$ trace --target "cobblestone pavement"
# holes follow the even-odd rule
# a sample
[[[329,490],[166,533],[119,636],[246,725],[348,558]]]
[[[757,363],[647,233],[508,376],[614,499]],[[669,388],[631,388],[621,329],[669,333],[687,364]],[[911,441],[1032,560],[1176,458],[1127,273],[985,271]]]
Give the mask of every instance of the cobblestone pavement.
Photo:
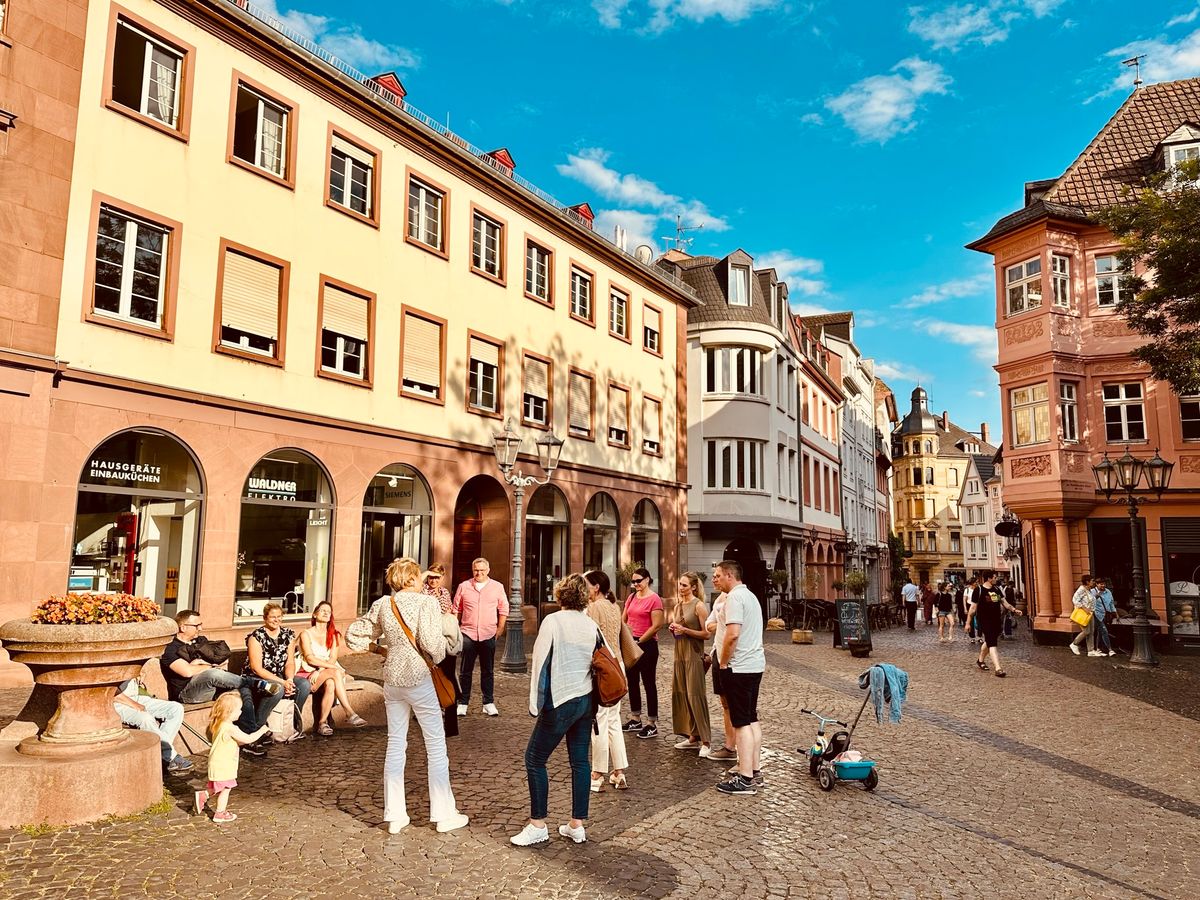
[[[929,629],[877,633],[872,661],[893,661],[912,676],[903,723],[878,725],[868,709],[854,743],[879,763],[880,785],[874,794],[846,784],[825,795],[809,778],[798,748],[810,742],[815,727],[798,710],[807,706],[844,717],[854,714],[863,696],[855,680],[866,664],[828,646],[828,634],[811,646],[796,646],[771,633],[761,711],[767,748],[766,787],[755,797],[726,797],[713,790],[720,765],[671,748],[674,737],[629,741],[631,790],[593,795],[586,845],[555,839],[539,848],[516,849],[507,842],[529,812],[522,757],[532,720],[525,713],[526,677],[498,676],[499,719],[487,719],[474,708],[451,746],[454,789],[472,824],[462,832],[439,836],[426,822],[423,753],[417,736],[409,755],[410,828],[389,837],[381,824],[384,729],[369,728],[274,749],[266,762],[245,761],[230,805],[240,819],[224,828],[188,813],[191,785],[175,780],[169,813],[48,833],[0,832],[0,897],[111,897],[270,898],[376,896],[503,897],[797,897],[1180,898],[1197,896],[1200,883],[1200,725],[1168,707],[1150,675],[1116,669],[1107,660],[1074,658],[1063,648],[1033,647],[1026,638],[1002,647],[1008,679],[977,671],[966,640],[940,646]],[[570,809],[565,747],[551,759],[551,821],[564,821]],[[1194,712],[1200,680],[1191,661],[1178,661],[1163,669]],[[664,641],[659,690],[669,713],[670,641]],[[359,658],[359,674],[370,678],[374,658]]]

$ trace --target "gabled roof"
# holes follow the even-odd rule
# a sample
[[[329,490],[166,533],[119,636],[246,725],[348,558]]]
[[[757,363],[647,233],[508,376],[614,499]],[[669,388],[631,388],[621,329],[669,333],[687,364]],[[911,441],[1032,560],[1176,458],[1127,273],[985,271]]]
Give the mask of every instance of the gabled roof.
[[[850,343],[853,320],[853,313],[848,311],[830,313],[802,317],[806,327],[815,332],[820,331],[827,332]]]
[[[994,454],[973,454],[974,463],[982,482],[986,482],[993,477],[995,473]]]

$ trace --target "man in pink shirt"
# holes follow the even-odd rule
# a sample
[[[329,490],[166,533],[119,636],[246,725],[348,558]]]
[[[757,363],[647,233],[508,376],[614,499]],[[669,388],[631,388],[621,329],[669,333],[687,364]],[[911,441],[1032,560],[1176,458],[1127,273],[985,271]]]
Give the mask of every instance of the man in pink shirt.
[[[494,699],[494,662],[496,639],[504,634],[509,605],[505,590],[499,583],[489,578],[490,564],[485,558],[476,558],[472,564],[473,578],[459,584],[453,599],[453,607],[457,610],[463,638],[460,675],[460,702],[457,708],[458,716],[465,716],[468,710],[475,662],[478,657],[480,665],[480,683],[483,696],[483,711],[490,716],[499,715]]]

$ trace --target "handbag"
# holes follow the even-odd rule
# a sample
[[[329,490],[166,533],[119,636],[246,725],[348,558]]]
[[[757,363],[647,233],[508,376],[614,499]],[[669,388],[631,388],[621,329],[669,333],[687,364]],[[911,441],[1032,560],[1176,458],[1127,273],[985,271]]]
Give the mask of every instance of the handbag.
[[[218,666],[229,661],[231,652],[227,642],[223,640],[209,640],[203,636],[199,636],[192,642],[198,658],[214,666]]]
[[[1093,612],[1081,606],[1074,608],[1069,618],[1082,628],[1086,628],[1091,623],[1093,616]]]
[[[600,707],[611,707],[617,705],[628,691],[623,669],[603,640],[602,634],[598,629],[596,646],[592,655],[591,671],[593,679],[593,692]]]
[[[429,670],[437,696],[440,708],[444,710],[456,703],[456,691],[452,680],[436,665],[431,662],[415,640],[413,635],[400,613],[393,594],[391,598],[391,607],[394,615],[410,643],[426,664]]]
[[[283,743],[292,741],[296,733],[294,721],[295,704],[291,698],[285,698],[278,702],[267,718],[266,725],[274,743]]]
[[[633,636],[631,631],[626,623],[622,621],[619,641],[622,660],[626,669],[634,669],[645,651]]]

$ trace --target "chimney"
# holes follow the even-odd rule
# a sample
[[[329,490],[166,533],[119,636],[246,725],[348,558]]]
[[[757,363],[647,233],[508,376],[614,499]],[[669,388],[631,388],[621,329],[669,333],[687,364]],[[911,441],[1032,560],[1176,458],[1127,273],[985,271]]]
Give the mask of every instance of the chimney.
[[[989,435],[989,428],[988,423],[982,421],[980,428],[981,441],[986,444],[990,444]]]
[[[944,410],[943,411],[940,418],[940,427],[944,430],[948,430],[949,424],[948,411]]]

